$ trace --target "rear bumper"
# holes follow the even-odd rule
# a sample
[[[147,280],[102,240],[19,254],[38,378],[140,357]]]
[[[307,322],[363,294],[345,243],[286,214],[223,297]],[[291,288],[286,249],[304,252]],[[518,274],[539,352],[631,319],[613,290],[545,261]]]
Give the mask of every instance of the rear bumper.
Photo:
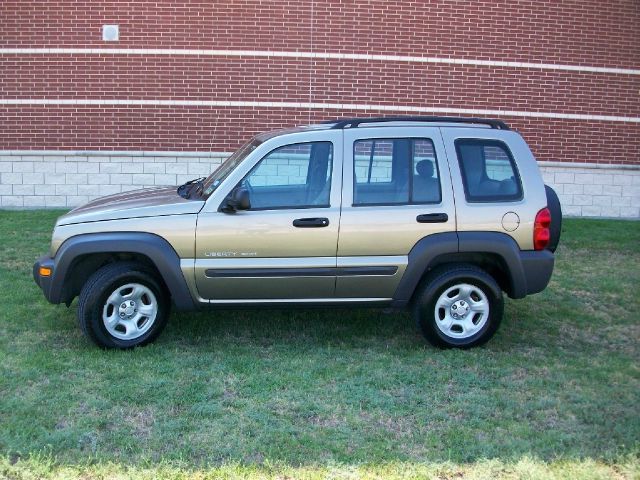
[[[49,256],[42,256],[34,263],[33,270],[33,275],[35,283],[39,286],[47,300],[52,303],[60,303],[56,299],[52,297],[52,283],[55,261]],[[44,276],[40,275],[40,268],[42,267],[49,268],[52,273],[48,276]]]
[[[520,252],[520,259],[526,286],[526,295],[538,293],[544,290],[547,286],[552,276],[554,265],[554,254],[546,249],[542,251],[526,251]]]

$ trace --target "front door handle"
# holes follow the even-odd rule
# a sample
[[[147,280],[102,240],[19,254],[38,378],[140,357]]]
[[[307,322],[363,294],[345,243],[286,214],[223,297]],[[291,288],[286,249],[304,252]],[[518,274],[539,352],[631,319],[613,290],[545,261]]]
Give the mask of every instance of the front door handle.
[[[443,223],[448,221],[448,215],[445,213],[431,213],[429,214],[421,214],[416,217],[416,221],[419,223]]]
[[[318,218],[305,218],[295,219],[293,222],[293,226],[299,228],[318,228],[327,227],[329,224],[329,218],[320,217]]]

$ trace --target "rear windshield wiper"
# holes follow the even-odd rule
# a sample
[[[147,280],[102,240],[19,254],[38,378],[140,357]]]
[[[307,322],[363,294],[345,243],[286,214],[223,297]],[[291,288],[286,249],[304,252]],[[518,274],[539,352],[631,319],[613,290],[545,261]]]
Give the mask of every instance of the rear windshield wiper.
[[[191,180],[181,185],[177,188],[177,192],[181,197],[186,199],[191,198],[191,193],[197,191],[198,189],[202,190],[203,183],[206,177],[202,177],[195,179]]]

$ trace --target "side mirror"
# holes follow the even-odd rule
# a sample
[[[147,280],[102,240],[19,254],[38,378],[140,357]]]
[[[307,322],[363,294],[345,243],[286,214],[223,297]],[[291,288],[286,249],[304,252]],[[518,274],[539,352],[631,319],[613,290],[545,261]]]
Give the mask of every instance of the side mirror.
[[[251,208],[250,196],[249,189],[242,187],[237,187],[230,193],[226,200],[222,210],[227,213],[233,213],[237,211],[243,210],[247,210]]]

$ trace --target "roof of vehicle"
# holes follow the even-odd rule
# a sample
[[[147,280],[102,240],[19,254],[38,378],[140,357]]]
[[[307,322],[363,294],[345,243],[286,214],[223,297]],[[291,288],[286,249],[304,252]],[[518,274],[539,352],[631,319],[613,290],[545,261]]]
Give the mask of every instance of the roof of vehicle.
[[[392,123],[396,124],[417,123],[442,124],[452,124],[456,126],[460,124],[486,127],[503,130],[509,130],[508,125],[501,120],[471,117],[455,117],[433,116],[394,116],[392,117],[351,118],[338,119],[322,122],[324,124],[329,124],[331,129],[355,128],[364,125],[374,126],[380,124],[385,124]]]
[[[385,126],[418,126],[427,124],[434,127],[465,127],[486,128],[504,130],[510,130],[509,126],[501,120],[470,117],[413,116],[393,116],[391,117],[378,117],[344,118],[324,121],[320,123],[267,132],[259,134],[255,138],[261,141],[265,141],[271,138],[291,133],[310,131],[355,128],[367,128]]]

